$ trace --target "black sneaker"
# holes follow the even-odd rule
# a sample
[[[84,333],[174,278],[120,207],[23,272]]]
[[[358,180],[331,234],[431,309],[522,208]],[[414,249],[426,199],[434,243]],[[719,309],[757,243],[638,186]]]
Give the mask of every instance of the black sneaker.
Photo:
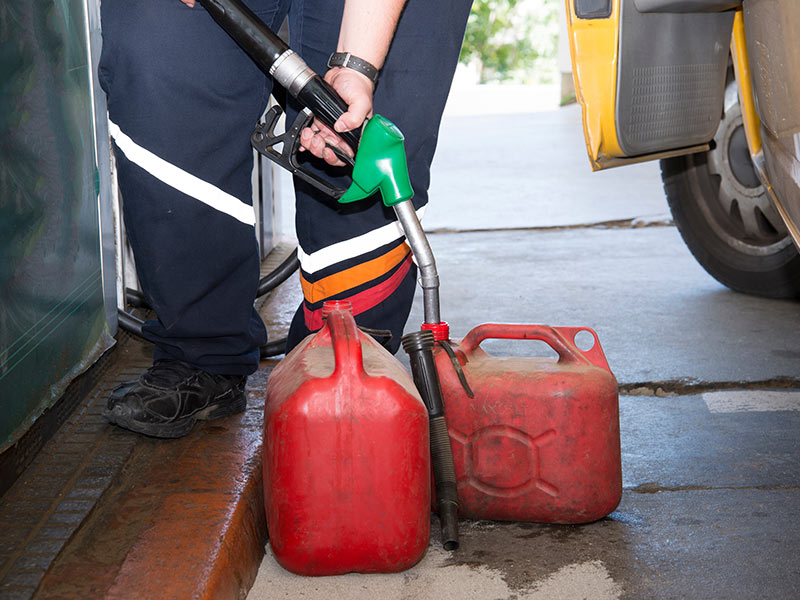
[[[197,420],[209,420],[224,417],[243,411],[246,407],[246,396],[244,390],[247,377],[235,375],[212,375],[179,360],[159,360],[135,381],[123,383],[114,389],[103,412],[110,423],[145,435],[162,438],[175,438],[187,435]]]

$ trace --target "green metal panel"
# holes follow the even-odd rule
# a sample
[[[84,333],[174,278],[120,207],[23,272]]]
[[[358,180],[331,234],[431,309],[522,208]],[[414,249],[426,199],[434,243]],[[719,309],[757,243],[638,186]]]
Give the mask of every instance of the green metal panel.
[[[54,403],[68,383],[113,342],[106,330],[101,282],[96,168],[91,103],[92,97],[85,8],[83,0],[4,0],[0,6],[0,451],[16,441],[42,412]]]

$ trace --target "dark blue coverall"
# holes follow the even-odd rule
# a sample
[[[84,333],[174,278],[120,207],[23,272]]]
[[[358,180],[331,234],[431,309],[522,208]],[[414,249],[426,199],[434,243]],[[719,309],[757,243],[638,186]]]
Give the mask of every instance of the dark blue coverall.
[[[265,327],[253,306],[260,271],[251,196],[252,151],[248,140],[266,105],[273,84],[198,4],[193,10],[176,0],[102,0],[103,50],[98,74],[107,97],[126,227],[144,294],[159,317],[145,324],[145,336],[155,343],[155,359],[179,359],[211,373],[248,375],[257,369],[260,345],[266,342]],[[293,320],[289,336],[289,349],[321,324],[321,306],[325,299],[350,299],[359,325],[393,331],[392,350],[396,350],[411,306],[416,282],[416,269],[394,216],[377,198],[344,208],[296,180],[296,222],[304,299]],[[471,0],[410,0],[402,15],[374,95],[374,111],[392,120],[404,133],[416,208],[427,204],[430,166],[436,145],[439,125],[460,49]],[[247,5],[276,31],[288,13],[291,45],[317,73],[324,74],[328,57],[336,48],[344,0],[248,0]]]

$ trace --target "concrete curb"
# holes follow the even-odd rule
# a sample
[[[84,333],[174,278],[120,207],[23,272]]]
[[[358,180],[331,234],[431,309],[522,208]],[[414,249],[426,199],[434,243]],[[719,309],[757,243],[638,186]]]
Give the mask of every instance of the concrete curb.
[[[155,440],[139,436],[130,458],[118,477],[49,569],[37,591],[36,598],[115,598],[242,599],[252,585],[263,556],[267,536],[262,494],[261,443],[264,396],[269,365],[261,368],[248,382],[248,409],[239,415],[197,425],[190,435],[177,440]]]

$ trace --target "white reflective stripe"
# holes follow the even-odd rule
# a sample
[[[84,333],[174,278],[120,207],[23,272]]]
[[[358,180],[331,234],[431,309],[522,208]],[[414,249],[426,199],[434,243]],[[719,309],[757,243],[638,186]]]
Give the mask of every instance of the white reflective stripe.
[[[311,274],[337,263],[369,252],[403,237],[404,233],[398,220],[356,237],[340,242],[324,248],[310,254],[306,254],[301,247],[298,247],[298,256],[302,270],[309,274]],[[416,211],[419,219],[422,220],[426,207],[424,206]]]
[[[243,223],[251,226],[255,226],[255,216],[253,207],[231,195],[168,162],[135,143],[130,137],[123,133],[115,123],[109,121],[109,131],[116,144],[128,159],[161,181],[179,191],[198,200],[203,203],[238,220]]]

